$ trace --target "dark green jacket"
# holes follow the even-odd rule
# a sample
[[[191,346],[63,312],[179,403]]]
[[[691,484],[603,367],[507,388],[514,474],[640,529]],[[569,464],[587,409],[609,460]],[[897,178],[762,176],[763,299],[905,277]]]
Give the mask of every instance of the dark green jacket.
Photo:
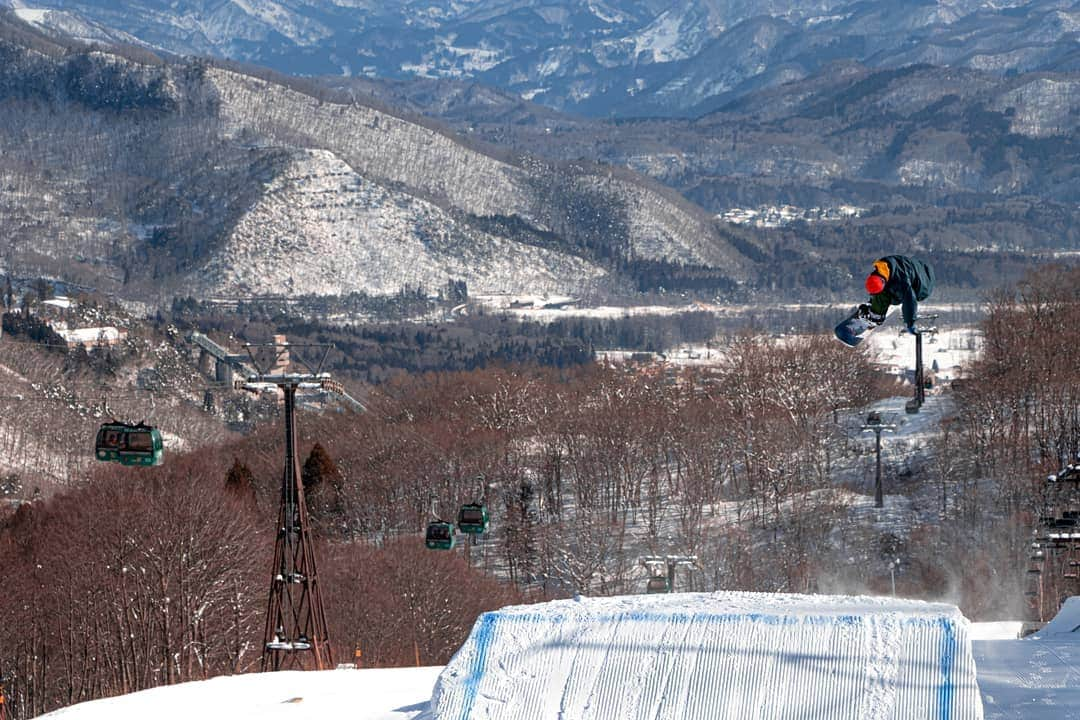
[[[889,265],[889,277],[882,292],[871,296],[870,307],[877,314],[884,315],[891,305],[902,304],[902,314],[906,326],[912,326],[916,319],[918,301],[922,301],[928,298],[933,290],[935,278],[931,267],[919,260],[899,255],[891,255],[880,259]]]

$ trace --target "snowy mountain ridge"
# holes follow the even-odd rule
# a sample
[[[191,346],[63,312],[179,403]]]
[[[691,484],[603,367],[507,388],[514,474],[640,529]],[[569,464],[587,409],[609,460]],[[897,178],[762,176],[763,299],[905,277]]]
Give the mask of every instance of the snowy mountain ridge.
[[[154,0],[120,3],[115,0],[7,0],[40,27],[73,28],[70,17],[119,30],[147,45],[182,54],[206,54],[262,64],[295,74],[388,77],[472,78],[548,105],[598,115],[691,115],[752,90],[807,76],[836,61],[845,60],[886,68],[922,63],[1007,72],[1076,67],[1069,39],[1080,19],[1075,7],[1048,0],[1027,3],[974,0],[851,3],[840,0],[747,2],[740,0],[680,0],[671,4],[645,0],[550,0],[542,3],[410,0],[379,4],[362,0],[249,0],[222,3],[198,0],[180,5]],[[66,11],[65,16],[30,12],[44,7]]]
[[[726,240],[712,216],[658,184],[624,169],[516,155],[468,141],[435,123],[271,74],[260,77],[198,61],[169,62],[138,49],[115,54],[67,45],[34,33],[16,20],[0,18],[0,47],[9,61],[1,71],[0,95],[8,101],[3,141],[13,161],[0,170],[0,179],[10,191],[0,197],[0,215],[9,218],[13,251],[4,258],[12,270],[58,266],[51,272],[144,300],[189,291],[235,294],[393,293],[405,286],[435,288],[454,277],[483,292],[581,292],[590,287],[615,287],[627,281],[611,274],[612,263],[629,258],[710,266],[735,282],[744,277],[750,262]]]
[[[283,144],[297,142],[308,147],[325,146],[371,182],[407,188],[410,195],[432,201],[424,204],[425,223],[414,217],[411,232],[444,259],[442,270],[421,262],[411,267],[412,278],[436,286],[452,271],[481,282],[480,288],[535,287],[541,291],[580,292],[583,284],[605,274],[598,267],[577,257],[557,261],[552,252],[511,251],[506,242],[498,243],[484,233],[464,232],[435,205],[447,206],[475,217],[515,216],[543,232],[553,232],[565,208],[552,204],[547,183],[569,183],[558,194],[585,194],[620,208],[630,250],[642,257],[726,267],[736,274],[744,261],[734,249],[720,241],[707,216],[645,184],[611,172],[603,174],[579,168],[566,175],[547,178],[553,169],[542,161],[525,158],[514,164],[469,148],[447,134],[362,105],[328,103],[276,84],[216,68],[207,73],[219,97],[227,134],[240,138],[251,131]],[[377,196],[385,213],[374,225],[338,220],[362,235],[364,244],[377,243],[380,237],[399,240],[401,199],[392,193]],[[373,251],[372,260],[385,250],[383,271],[400,272],[400,262],[413,255],[385,249]],[[545,269],[525,270],[526,282],[505,274],[533,265],[540,257]],[[387,290],[386,281],[376,281],[367,291]],[[465,247],[468,240],[486,247],[473,251]],[[237,233],[254,240],[257,235],[238,228]],[[601,232],[619,234],[618,227],[602,227]],[[252,281],[264,275],[252,272]],[[275,224],[260,226],[260,233]]]

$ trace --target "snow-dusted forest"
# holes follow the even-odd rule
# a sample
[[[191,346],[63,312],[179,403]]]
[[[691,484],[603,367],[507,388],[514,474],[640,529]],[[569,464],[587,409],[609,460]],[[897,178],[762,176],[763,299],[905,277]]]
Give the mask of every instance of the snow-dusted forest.
[[[446,662],[479,612],[516,600],[642,592],[647,575],[640,558],[673,553],[697,556],[696,564],[676,574],[678,589],[889,593],[956,602],[971,619],[996,619],[1040,612],[1025,605],[1026,560],[1033,522],[1045,511],[1044,479],[1080,450],[1077,367],[1072,360],[1078,303],[1075,271],[1047,270],[1027,284],[990,302],[981,330],[983,351],[956,381],[932,389],[920,421],[889,447],[884,509],[870,507],[872,446],[857,428],[867,408],[899,409],[888,397],[910,394],[910,387],[875,369],[873,353],[854,352],[821,335],[774,341],[755,335],[734,336],[712,366],[633,363],[565,370],[511,367],[405,377],[371,388],[365,413],[304,413],[300,427],[308,501],[320,541],[318,554],[334,651],[345,658],[359,645],[370,665]],[[160,469],[118,471],[105,467],[18,509],[0,531],[10,578],[0,609],[11,636],[0,661],[13,670],[9,705],[21,718],[82,699],[247,669],[258,661],[271,527],[280,474],[281,428],[269,422],[252,434],[224,444],[201,440],[196,453],[175,452]],[[483,499],[492,511],[492,533],[449,554],[424,549],[421,530],[435,515],[452,516],[459,504]],[[1050,616],[1074,580],[1050,574],[1043,596]],[[108,658],[87,665],[79,657]]]

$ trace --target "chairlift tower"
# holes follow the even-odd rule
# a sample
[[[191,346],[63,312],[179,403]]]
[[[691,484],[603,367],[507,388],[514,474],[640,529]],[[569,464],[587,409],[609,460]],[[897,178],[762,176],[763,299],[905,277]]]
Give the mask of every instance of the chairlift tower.
[[[905,404],[905,411],[910,414],[917,414],[920,410],[925,401],[925,380],[923,360],[923,336],[938,333],[935,326],[915,331],[915,339],[916,359],[914,377],[914,397]],[[924,319],[929,321],[937,319],[938,315],[927,315]]]
[[[273,671],[288,669],[330,669],[333,663],[324,608],[320,592],[297,447],[295,404],[297,389],[325,389],[330,376],[319,371],[331,345],[278,343],[245,346],[257,372],[236,385],[253,392],[276,389],[283,395],[285,426],[285,460],[276,530],[276,539],[265,627],[261,671]],[[287,373],[290,348],[322,348],[324,352],[318,366],[307,373]],[[266,348],[274,354],[272,365],[260,364],[255,356],[255,348]]]
[[[897,425],[890,423],[884,423],[880,412],[873,411],[868,414],[865,422],[862,426],[862,431],[873,431],[875,435],[875,508],[883,508],[883,495],[881,461],[881,431],[895,431]]]

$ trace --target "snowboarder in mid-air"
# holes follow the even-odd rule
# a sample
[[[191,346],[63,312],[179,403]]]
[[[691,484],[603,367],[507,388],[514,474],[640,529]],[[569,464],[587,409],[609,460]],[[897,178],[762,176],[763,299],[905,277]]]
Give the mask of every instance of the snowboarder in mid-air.
[[[904,323],[907,331],[913,334],[919,332],[916,327],[918,303],[930,297],[934,284],[934,274],[932,268],[923,261],[900,255],[890,255],[875,261],[871,273],[866,277],[865,288],[871,297],[867,303],[860,304],[854,312],[836,327],[836,336],[848,345],[856,345],[862,338],[863,334],[884,322],[891,306],[901,305]]]
[[[913,334],[917,333],[916,326],[918,302],[925,300],[930,296],[934,285],[934,273],[929,265],[919,260],[900,255],[890,255],[875,261],[873,265],[874,269],[868,276],[865,283],[866,289],[871,296],[869,303],[859,307],[875,325],[883,322],[890,306],[900,304],[906,329]]]

